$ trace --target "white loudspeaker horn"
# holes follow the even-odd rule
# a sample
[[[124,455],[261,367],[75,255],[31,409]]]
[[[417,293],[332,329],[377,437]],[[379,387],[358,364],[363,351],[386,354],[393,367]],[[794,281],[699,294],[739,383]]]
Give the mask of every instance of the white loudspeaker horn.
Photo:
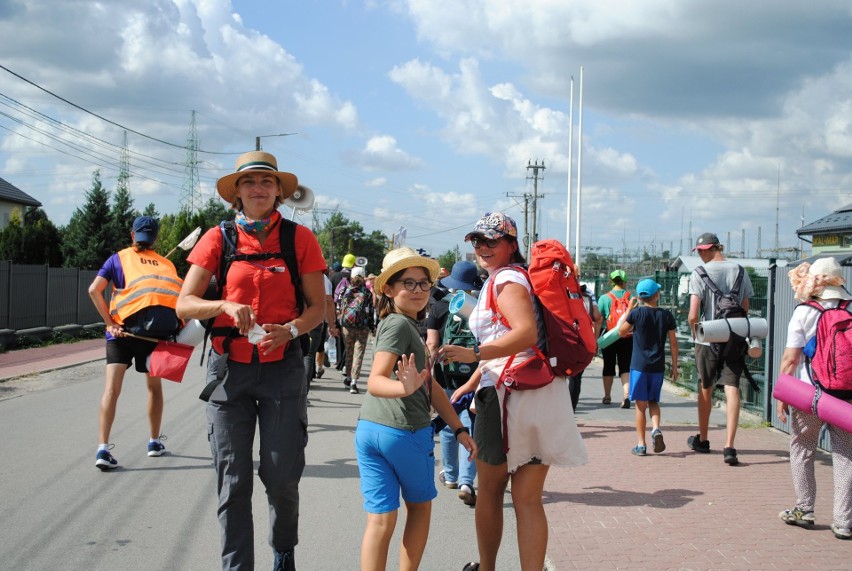
[[[311,209],[314,203],[315,196],[313,191],[306,186],[299,184],[293,195],[286,199],[283,203],[295,210],[306,211]]]
[[[367,265],[368,261],[367,257],[359,256],[361,257],[357,257],[355,261],[355,265],[360,267],[364,267]]]

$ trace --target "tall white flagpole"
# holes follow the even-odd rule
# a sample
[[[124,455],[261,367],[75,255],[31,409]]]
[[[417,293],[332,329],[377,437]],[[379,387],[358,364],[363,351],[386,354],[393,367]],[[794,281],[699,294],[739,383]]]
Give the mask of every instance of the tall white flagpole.
[[[571,75],[570,90],[569,117],[569,135],[568,158],[568,172],[566,226],[566,239],[565,246],[569,253],[571,252],[571,234],[572,222],[571,220],[573,195],[572,190],[573,150],[573,110],[574,88],[574,79]]]
[[[575,242],[576,252],[575,261],[577,265],[580,265],[581,259],[581,206],[582,178],[582,130],[583,108],[583,65],[580,68],[579,93],[579,108],[578,131],[578,154],[577,169],[578,173],[577,178],[576,215]]]

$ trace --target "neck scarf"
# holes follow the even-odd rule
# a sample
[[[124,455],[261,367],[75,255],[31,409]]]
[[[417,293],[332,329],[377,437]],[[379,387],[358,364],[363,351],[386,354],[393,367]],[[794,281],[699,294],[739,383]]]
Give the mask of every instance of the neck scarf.
[[[280,214],[277,210],[273,210],[272,214],[267,218],[260,220],[254,220],[250,219],[241,211],[236,214],[235,221],[244,231],[255,234],[265,232],[280,218]]]

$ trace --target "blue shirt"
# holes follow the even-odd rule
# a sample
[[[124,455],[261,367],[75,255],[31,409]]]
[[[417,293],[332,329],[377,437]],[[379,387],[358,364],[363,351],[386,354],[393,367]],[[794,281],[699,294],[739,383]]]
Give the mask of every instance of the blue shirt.
[[[103,278],[108,282],[112,282],[114,288],[121,289],[125,287],[125,279],[119,256],[116,253],[109,257],[100,269],[97,275]],[[115,339],[108,331],[105,334],[107,341]]]
[[[633,344],[633,349],[630,366],[631,370],[646,372],[665,372],[665,344],[669,331],[675,330],[676,326],[674,317],[669,310],[656,307],[640,306],[631,311],[627,316],[626,321],[634,327]]]

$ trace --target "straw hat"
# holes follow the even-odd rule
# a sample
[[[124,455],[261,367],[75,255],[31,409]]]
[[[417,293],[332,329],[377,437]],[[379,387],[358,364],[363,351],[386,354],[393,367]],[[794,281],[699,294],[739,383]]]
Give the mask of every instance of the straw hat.
[[[222,177],[217,182],[217,190],[221,197],[230,204],[234,202],[236,195],[236,183],[240,177],[249,172],[257,172],[274,174],[280,180],[280,197],[282,201],[293,195],[298,185],[298,178],[293,173],[279,171],[276,158],[272,154],[262,151],[252,151],[239,156],[236,161],[235,172]]]
[[[433,259],[418,255],[414,250],[409,247],[403,247],[392,250],[386,254],[383,260],[381,274],[374,280],[374,290],[381,293],[388,279],[398,272],[413,267],[423,267],[427,272],[430,281],[435,282],[437,278],[440,268],[439,263]]]

